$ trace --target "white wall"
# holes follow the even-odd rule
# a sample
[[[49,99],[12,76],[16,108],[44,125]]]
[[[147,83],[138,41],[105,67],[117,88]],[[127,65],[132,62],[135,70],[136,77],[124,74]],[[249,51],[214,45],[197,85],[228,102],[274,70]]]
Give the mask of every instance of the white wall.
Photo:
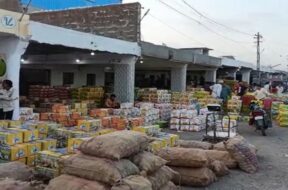
[[[88,65],[59,65],[48,65],[46,64],[45,66],[41,65],[25,65],[25,68],[46,69],[52,70],[51,71],[51,85],[54,86],[59,86],[63,85],[63,73],[66,72],[73,72],[74,74],[74,83],[71,87],[80,87],[86,85],[87,75],[88,74],[95,74],[96,76],[96,85],[99,86],[104,86],[105,82],[105,75],[104,68],[106,68],[102,66]]]
[[[7,69],[6,71],[6,75],[3,79],[7,78],[13,82],[15,97],[19,97],[19,85],[20,69],[20,65],[21,55],[25,52],[27,45],[28,47],[28,42],[20,40],[19,38],[13,37],[2,37],[4,38],[0,38],[0,54],[5,57]],[[14,110],[13,119],[19,119],[19,101],[15,101],[14,104]]]

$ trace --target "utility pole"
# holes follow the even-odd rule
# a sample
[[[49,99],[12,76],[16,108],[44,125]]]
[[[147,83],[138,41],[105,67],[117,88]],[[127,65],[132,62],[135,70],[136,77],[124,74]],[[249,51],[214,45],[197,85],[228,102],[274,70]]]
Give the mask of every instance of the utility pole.
[[[260,44],[262,41],[260,40],[264,37],[258,32],[259,33],[255,34],[254,39],[256,39],[256,42],[255,42],[257,45],[257,64],[258,80],[260,85],[261,83],[261,74],[260,67],[261,69],[260,60],[260,53],[261,55],[260,48]]]

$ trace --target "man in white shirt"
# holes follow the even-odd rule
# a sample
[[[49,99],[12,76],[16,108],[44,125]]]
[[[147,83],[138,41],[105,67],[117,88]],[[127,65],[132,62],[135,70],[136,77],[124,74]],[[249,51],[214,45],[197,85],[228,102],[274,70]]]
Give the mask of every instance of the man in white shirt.
[[[222,89],[222,84],[225,82],[223,80],[219,80],[218,83],[215,84],[210,87],[210,88],[212,91],[212,96],[215,98],[220,98],[221,93]]]
[[[0,94],[0,99],[3,109],[4,115],[4,119],[7,120],[12,120],[13,116],[14,108],[14,102],[17,98],[18,99],[15,95],[12,81],[8,80],[4,80],[2,83],[3,89],[2,94]]]
[[[258,100],[262,100],[271,94],[264,88],[260,88],[262,87],[258,86],[256,91],[254,93],[255,98]]]

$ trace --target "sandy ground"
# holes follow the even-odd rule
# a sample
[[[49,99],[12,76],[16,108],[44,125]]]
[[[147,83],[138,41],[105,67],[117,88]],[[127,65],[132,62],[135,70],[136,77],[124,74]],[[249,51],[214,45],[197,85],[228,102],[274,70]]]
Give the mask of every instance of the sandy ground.
[[[256,146],[258,150],[258,156],[260,168],[256,174],[248,174],[241,171],[236,170],[232,170],[229,175],[221,178],[215,183],[206,188],[199,188],[183,187],[182,190],[251,190],[288,190],[288,128],[282,128],[274,126],[274,128],[268,130],[267,133],[268,136],[264,137],[260,135],[260,133],[254,131],[254,129],[246,124],[242,123],[239,127],[238,132],[242,135],[252,144]],[[175,132],[181,136],[181,139],[190,140],[202,140],[202,133],[191,133],[183,132],[179,133]]]

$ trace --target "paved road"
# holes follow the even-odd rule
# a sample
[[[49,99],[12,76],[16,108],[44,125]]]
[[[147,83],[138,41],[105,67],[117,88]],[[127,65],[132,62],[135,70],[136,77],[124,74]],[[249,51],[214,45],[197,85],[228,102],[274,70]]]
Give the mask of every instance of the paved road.
[[[229,175],[221,178],[215,183],[206,188],[195,188],[183,187],[182,190],[251,190],[288,190],[288,128],[275,127],[271,129],[267,132],[268,136],[264,137],[258,133],[254,131],[254,129],[247,125],[243,123],[239,126],[239,133],[246,138],[249,142],[257,147],[258,151],[258,156],[260,168],[256,174],[248,174],[241,171],[236,170],[232,170]],[[183,132],[179,133],[182,139],[188,139],[199,140],[203,137],[201,133],[191,133]]]

